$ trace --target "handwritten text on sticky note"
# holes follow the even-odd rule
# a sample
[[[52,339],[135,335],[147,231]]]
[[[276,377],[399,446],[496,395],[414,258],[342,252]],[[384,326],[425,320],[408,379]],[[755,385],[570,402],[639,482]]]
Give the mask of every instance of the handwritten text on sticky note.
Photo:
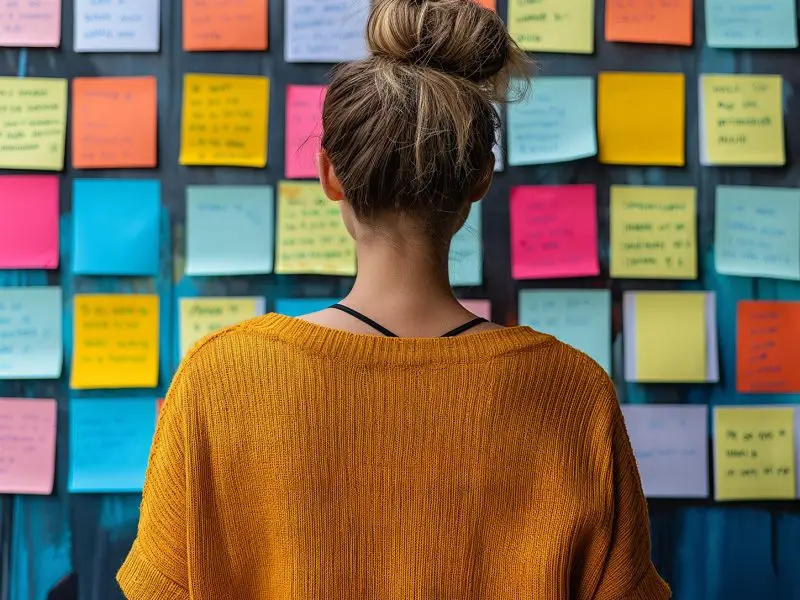
[[[75,0],[75,40],[74,44],[76,52],[158,52],[160,44],[160,26],[161,0]]]
[[[61,0],[1,0],[0,5],[0,47],[59,47],[61,32]]]
[[[449,268],[450,282],[452,286],[465,286],[480,285],[483,280],[483,255],[481,201],[472,204],[468,217],[460,230],[456,233],[451,242],[449,258]]]
[[[575,53],[590,54],[594,48],[594,0],[509,0],[508,17],[509,32],[521,47],[526,51]]]
[[[736,344],[737,360],[736,370],[737,380],[737,391],[745,393],[800,393],[800,371],[797,367],[800,356],[797,340],[800,339],[800,302],[742,301],[737,305],[737,340]]]
[[[346,2],[339,0],[291,0],[286,2],[285,57],[287,62],[318,62],[339,63],[363,58],[368,55],[364,34],[370,7],[370,0],[354,0]]]
[[[9,175],[0,177],[0,269],[57,269],[59,262],[59,183],[57,175]]]
[[[184,51],[266,50],[268,45],[268,0],[183,0],[183,21]]]
[[[286,93],[286,126],[285,130],[286,142],[285,154],[286,162],[286,175],[287,179],[317,178],[318,174],[317,165],[317,157],[319,153],[322,133],[322,111],[326,90],[326,86],[308,86],[288,85]]]
[[[52,493],[55,467],[57,405],[54,399],[12,398],[0,398],[0,494],[25,494],[48,495]]]
[[[205,336],[240,322],[263,314],[265,310],[265,299],[260,297],[219,297],[217,298],[181,298],[180,303],[180,346],[181,356],[185,355],[191,347]]]
[[[59,287],[13,287],[0,289],[0,379],[55,379],[61,376],[63,358],[62,349],[62,293]]]
[[[607,41],[680,45],[687,46],[692,45],[693,15],[693,0],[607,0],[606,5],[606,15],[605,32]]]
[[[708,46],[716,48],[796,48],[798,44],[797,17],[797,0],[705,0],[706,35]]]

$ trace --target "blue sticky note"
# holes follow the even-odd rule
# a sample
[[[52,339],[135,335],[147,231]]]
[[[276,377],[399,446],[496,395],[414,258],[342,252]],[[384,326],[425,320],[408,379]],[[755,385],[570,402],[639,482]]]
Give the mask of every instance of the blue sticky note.
[[[611,366],[611,294],[609,290],[525,290],[520,292],[519,301],[519,322],[538,331],[552,335],[561,341],[583,352],[593,359],[610,374]]]
[[[481,285],[483,281],[483,257],[482,234],[481,201],[472,204],[469,215],[464,225],[456,234],[452,240],[449,259],[450,283],[454,286],[466,286]]]
[[[187,229],[186,268],[187,275],[213,276],[218,275],[265,274],[273,272],[274,254],[274,189],[270,186],[190,186],[187,190],[187,208],[186,225]]]
[[[154,276],[160,272],[160,249],[161,199],[160,182],[155,180],[93,179],[79,179],[74,181],[73,195],[74,235],[73,269],[76,274],[87,275]]]
[[[800,189],[739,186],[718,186],[716,191],[715,238],[715,264],[717,273],[749,277],[763,277],[794,280],[800,279]]]
[[[57,379],[61,376],[63,362],[62,339],[62,290],[57,287],[21,287],[19,288],[0,288],[0,379]]]
[[[794,48],[798,46],[797,18],[797,0],[706,0],[706,34],[708,46],[718,48]]]
[[[276,313],[291,317],[297,317],[323,310],[338,302],[341,299],[327,298],[284,298],[276,300]]]
[[[592,77],[543,77],[535,79],[524,99],[508,106],[507,124],[508,164],[513,166],[556,163],[595,156],[597,152],[595,105],[595,83]]]
[[[74,398],[70,400],[69,417],[70,432],[68,492],[75,493],[141,492],[144,482],[157,415],[157,402],[155,398]]]

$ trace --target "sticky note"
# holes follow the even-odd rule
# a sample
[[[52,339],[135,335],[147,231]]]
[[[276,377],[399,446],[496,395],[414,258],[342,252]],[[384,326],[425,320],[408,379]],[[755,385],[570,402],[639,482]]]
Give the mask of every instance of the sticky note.
[[[611,186],[611,215],[610,224],[611,250],[610,271],[612,278],[647,279],[697,279],[697,229],[696,189],[692,187],[661,187]]]
[[[744,393],[778,394],[783,393],[800,393],[800,371],[796,368],[800,360],[800,350],[796,341],[800,338],[800,302],[750,301],[742,301],[737,304],[736,365],[737,391]]]
[[[0,47],[56,47],[60,46],[61,30],[61,0],[7,0],[0,8]]]
[[[276,300],[276,312],[285,316],[294,317],[298,317],[323,310],[340,301],[340,298],[280,298]]]
[[[154,410],[155,398],[74,398],[70,400],[69,414],[70,440],[68,488],[69,493],[83,493],[140,492],[143,487],[157,418]]]
[[[286,93],[286,101],[285,156],[286,166],[285,175],[287,179],[318,178],[317,159],[320,150],[322,131],[322,110],[327,86],[309,85],[288,85]]]
[[[626,165],[685,166],[685,78],[683,74],[661,73],[625,73],[603,72],[598,77],[598,119],[599,159],[601,163]]]
[[[596,191],[593,185],[567,185],[563,186],[519,186],[512,188],[510,198],[512,273],[514,279],[540,279],[591,276],[599,274],[597,235]]]
[[[89,295],[79,294],[74,297],[74,344],[72,364],[71,387],[77,389],[152,388],[158,385],[159,336],[159,297],[155,295]]]
[[[471,312],[477,317],[483,318],[487,320],[491,320],[491,301],[482,299],[463,299],[459,301],[462,306]]]
[[[483,254],[482,231],[481,202],[476,202],[471,205],[469,214],[462,228],[456,233],[451,242],[449,258],[449,270],[450,282],[452,286],[472,286],[481,285],[483,281]]]
[[[796,48],[798,44],[797,21],[797,7],[796,0],[706,0],[705,5],[706,35],[708,46],[716,48]]]
[[[159,180],[89,179],[77,179],[73,185],[74,246],[73,255],[73,270],[75,274],[87,275],[156,276],[160,271],[161,190]]]
[[[158,52],[160,47],[160,26],[161,0],[75,0],[74,11],[74,51],[82,52]]]
[[[319,183],[284,182],[279,183],[278,194],[277,256],[276,274],[301,274],[356,275],[355,243],[347,231],[342,220],[338,205],[326,198]]]
[[[57,407],[55,399],[11,398],[0,398],[0,494],[50,495],[53,490],[55,463],[57,412]]]
[[[186,274],[191,275],[219,275],[264,274],[272,272],[274,260],[274,189],[270,186],[188,186],[187,193],[186,240]]]
[[[714,407],[714,444],[715,500],[790,500],[795,498],[794,408]]]
[[[782,77],[775,75],[702,75],[700,81],[701,165],[784,165],[786,161],[784,134]]]
[[[525,51],[591,54],[594,50],[594,0],[540,0],[533,2],[529,0],[508,0],[508,28],[511,35]]]
[[[206,336],[217,331],[263,314],[265,310],[265,297],[206,297],[204,298],[181,298],[179,302],[180,332],[179,330],[181,356],[185,356],[188,351],[198,342]]]
[[[536,79],[524,99],[508,106],[508,161],[510,166],[554,163],[590,157],[597,154],[597,143],[595,127],[595,97],[594,80],[590,77],[542,77]]]
[[[502,124],[496,128],[496,132],[495,143],[492,149],[495,161],[494,172],[500,172],[504,171],[505,161],[503,146],[503,125]],[[502,111],[499,106],[495,105],[495,109],[502,120]]]
[[[366,25],[370,7],[370,0],[353,0],[346,2],[339,0],[285,0],[285,62],[328,63],[337,63],[361,59],[368,55],[365,37]]]
[[[57,176],[0,175],[0,269],[57,269],[59,262],[59,185]]]
[[[607,0],[606,7],[605,36],[607,41],[691,46],[693,38],[693,0],[671,0],[667,2],[648,0]]]
[[[183,0],[183,50],[188,51],[227,51],[232,50],[249,51],[266,50],[268,46],[268,0]]]
[[[496,12],[496,0],[475,0],[482,6],[488,9]]]
[[[213,75],[185,74],[184,86],[180,164],[185,165],[231,166],[263,168],[267,161],[267,136],[269,104],[269,80],[264,77],[229,75]]]
[[[717,273],[749,277],[764,277],[796,280],[800,279],[800,188],[774,188],[739,186],[718,186],[716,192],[715,231],[715,265]]]
[[[63,359],[62,342],[62,290],[57,287],[2,287],[0,291],[0,379],[57,379],[61,376]]]
[[[609,290],[522,290],[519,295],[519,324],[553,336],[565,343],[585,353],[593,359],[607,372],[611,372],[611,294]]]
[[[0,77],[0,168],[58,171],[63,170],[67,109],[67,80],[63,79]]]
[[[155,77],[99,77],[95,78],[77,78],[73,80],[72,127],[72,163],[74,168],[83,169],[118,168],[151,168],[157,165],[157,86]],[[119,115],[127,115],[123,120]]]
[[[628,434],[633,450],[645,495],[651,498],[705,498],[709,496],[708,423],[708,407],[704,405],[634,405],[626,404],[621,406]]]

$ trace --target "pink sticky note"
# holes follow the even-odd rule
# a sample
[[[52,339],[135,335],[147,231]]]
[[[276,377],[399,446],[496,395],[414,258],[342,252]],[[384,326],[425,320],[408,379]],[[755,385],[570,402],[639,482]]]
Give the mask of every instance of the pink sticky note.
[[[599,275],[596,203],[596,190],[594,185],[566,185],[562,186],[520,186],[512,188],[510,200],[512,259],[512,274],[514,279],[544,279]]]
[[[52,493],[55,467],[56,429],[57,410],[56,401],[52,399],[22,399],[2,398],[0,402],[0,494],[28,494],[47,495]]]
[[[57,176],[18,175],[0,176],[0,269],[57,269],[59,260],[59,196]]]
[[[286,143],[286,178],[291,179],[318,178],[317,161],[322,133],[322,108],[327,87],[315,85],[311,86],[290,85],[287,87],[285,137]]]
[[[489,320],[491,319],[491,302],[488,300],[459,300],[461,305],[478,317],[480,317]]]
[[[61,28],[61,0],[24,0],[6,1],[0,0],[0,47],[56,47],[60,46]]]

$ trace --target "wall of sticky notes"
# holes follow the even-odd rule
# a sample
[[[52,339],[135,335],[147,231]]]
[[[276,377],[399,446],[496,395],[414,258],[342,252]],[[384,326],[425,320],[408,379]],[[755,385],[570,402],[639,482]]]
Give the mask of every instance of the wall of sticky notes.
[[[149,445],[168,384],[179,362],[201,338],[224,327],[272,310],[293,317],[323,309],[346,295],[357,269],[353,244],[315,180],[323,103],[330,66],[368,54],[362,35],[368,0],[0,0],[0,572],[0,596],[9,600],[122,599],[113,578],[134,537]],[[506,21],[513,36],[539,63],[532,92],[520,104],[501,108],[494,186],[474,207],[451,249],[451,280],[464,307],[503,324],[529,325],[579,349],[613,376],[650,507],[654,560],[679,600],[785,600],[800,594],[800,476],[800,138],[800,59],[797,0],[479,0]]]

